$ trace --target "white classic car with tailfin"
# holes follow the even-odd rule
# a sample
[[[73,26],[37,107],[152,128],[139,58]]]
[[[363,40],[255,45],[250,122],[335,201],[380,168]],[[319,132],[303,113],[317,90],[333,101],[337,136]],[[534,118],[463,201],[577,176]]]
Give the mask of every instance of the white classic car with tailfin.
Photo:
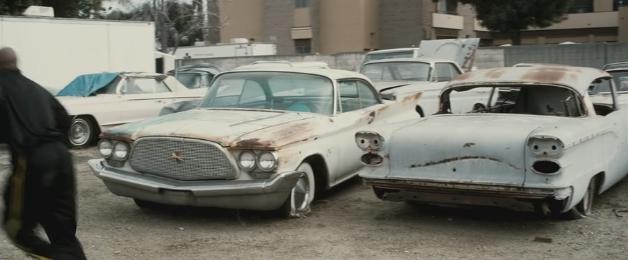
[[[189,89],[171,76],[153,73],[137,73],[124,72],[120,73],[101,73],[81,75],[76,78],[56,95],[59,100],[64,106],[73,119],[68,135],[68,142],[75,147],[85,147],[93,145],[97,140],[100,132],[110,127],[158,116],[164,106],[173,102],[197,99],[203,96],[206,92],[206,88]]]
[[[396,102],[382,101],[369,80],[357,72],[323,69],[284,68],[241,69],[220,74],[214,80],[207,95],[198,108],[110,129],[103,132],[99,150],[104,159],[89,160],[90,166],[114,194],[133,198],[140,207],[155,203],[258,210],[278,210],[285,216],[299,216],[307,213],[316,193],[337,185],[354,176],[363,167],[359,160],[361,151],[353,144],[356,130],[419,116],[413,111],[418,95],[403,97]]]
[[[435,116],[411,121],[377,131],[364,131],[356,133],[356,144],[366,152],[361,159],[367,167],[360,174],[380,199],[395,201],[413,201],[434,204],[460,204],[533,206],[540,214],[576,218],[590,214],[594,196],[607,190],[628,173],[628,160],[624,159],[628,151],[628,100],[617,95],[611,76],[605,72],[592,68],[542,66],[522,68],[501,68],[470,72],[449,83],[440,96],[441,109]],[[484,102],[475,104],[472,111],[461,113],[451,112],[460,105],[455,96],[479,89],[490,90]],[[591,96],[588,91],[605,93]]]

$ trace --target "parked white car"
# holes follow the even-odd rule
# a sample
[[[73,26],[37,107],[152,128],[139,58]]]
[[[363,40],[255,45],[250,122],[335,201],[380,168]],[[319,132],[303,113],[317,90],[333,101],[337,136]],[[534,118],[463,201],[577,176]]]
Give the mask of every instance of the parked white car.
[[[598,69],[560,66],[556,67],[502,68],[470,72],[449,83],[442,94],[439,114],[375,132],[365,131],[356,134],[357,145],[366,152],[361,159],[368,167],[360,174],[380,199],[395,201],[412,201],[441,204],[513,205],[532,203],[541,214],[577,218],[590,214],[594,196],[607,190],[628,174],[628,160],[624,159],[628,151],[628,98],[617,96],[611,75]],[[477,103],[472,110],[465,113],[451,112],[455,107],[460,105],[455,96],[478,89],[489,89],[490,93],[482,103]],[[588,94],[589,89],[599,89],[603,94],[592,96]]]
[[[362,66],[361,73],[373,81],[376,88],[382,95],[383,99],[395,100],[397,96],[406,96],[415,93],[422,93],[416,111],[423,116],[432,115],[438,111],[440,93],[449,82],[465,72],[455,62],[450,60],[431,58],[402,58],[400,59],[385,59],[368,62]],[[483,91],[471,91],[457,97],[468,100],[473,104],[481,101],[486,98],[488,91]],[[464,107],[465,111],[472,107]]]
[[[357,130],[419,116],[413,111],[418,95],[401,98],[396,102],[382,101],[368,78],[356,72],[327,69],[276,68],[240,69],[217,75],[199,108],[113,128],[103,132],[99,148],[103,159],[90,160],[89,164],[97,176],[101,178],[113,194],[133,198],[140,207],[156,203],[258,210],[280,210],[284,216],[299,216],[307,213],[317,192],[333,187],[354,176],[363,167],[359,159],[362,152],[354,145],[354,135]]]
[[[628,62],[621,62],[617,63],[613,63],[604,65],[603,69],[607,72],[613,76],[618,92],[623,93],[628,93]]]
[[[79,76],[57,94],[57,97],[72,117],[72,123],[68,137],[69,142],[75,147],[85,147],[93,144],[97,139],[100,132],[107,128],[152,117],[158,116],[162,108],[169,103],[183,100],[199,98],[206,93],[206,88],[189,90],[173,77],[161,74],[145,73],[100,73]]]

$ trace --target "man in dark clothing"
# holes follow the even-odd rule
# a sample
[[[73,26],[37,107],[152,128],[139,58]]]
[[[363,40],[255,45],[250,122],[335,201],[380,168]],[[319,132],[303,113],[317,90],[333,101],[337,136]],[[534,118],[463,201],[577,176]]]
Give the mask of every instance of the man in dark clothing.
[[[17,57],[11,48],[0,49],[0,143],[6,143],[10,148],[13,171],[8,180],[4,194],[5,209],[3,223],[4,230],[15,245],[31,256],[43,259],[86,259],[81,246],[75,234],[77,223],[76,215],[75,178],[71,156],[67,149],[65,134],[69,130],[70,118],[61,104],[44,89],[21,74],[17,67]],[[41,225],[46,233],[50,242],[44,240],[36,235],[34,231],[37,225]]]

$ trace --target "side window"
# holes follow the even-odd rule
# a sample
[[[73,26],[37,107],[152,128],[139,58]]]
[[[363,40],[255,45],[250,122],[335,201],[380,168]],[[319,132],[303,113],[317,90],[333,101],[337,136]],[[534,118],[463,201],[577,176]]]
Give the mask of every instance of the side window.
[[[379,103],[376,95],[370,87],[366,84],[360,81],[352,80],[345,80],[339,82],[340,103],[340,112],[349,112],[361,109],[375,105]]]
[[[340,109],[341,112],[348,112],[360,109],[359,95],[357,86],[356,81],[352,80],[339,81]]]
[[[116,94],[116,91],[121,79],[120,77],[117,77],[115,80],[110,83],[105,87],[99,90],[95,93],[91,94],[91,96],[95,96],[99,94]]]
[[[121,93],[126,95],[139,94],[148,94],[167,93],[171,90],[162,82],[164,81],[159,81],[155,79],[149,78],[126,78],[123,82]]]
[[[596,95],[601,92],[604,93],[610,93],[613,86],[613,82],[611,78],[600,78],[593,81],[590,85],[589,90],[589,94],[593,103],[594,109],[596,114],[601,116],[605,116],[613,112],[616,107],[616,101],[614,96],[610,95]]]
[[[375,105],[379,103],[376,95],[370,87],[364,83],[358,80],[357,84],[359,96],[361,104],[361,108],[364,108],[369,107]]]
[[[437,82],[450,81],[453,79],[453,72],[450,64],[444,63],[436,63],[435,68],[435,78]]]
[[[595,95],[599,93],[610,93],[611,91],[611,80],[609,79],[597,79],[591,83],[588,90],[590,95]]]

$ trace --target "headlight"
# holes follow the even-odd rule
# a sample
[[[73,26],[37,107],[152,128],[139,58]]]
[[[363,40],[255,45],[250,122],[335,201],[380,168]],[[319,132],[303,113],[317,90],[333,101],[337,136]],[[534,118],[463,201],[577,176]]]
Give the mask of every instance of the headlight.
[[[562,156],[564,150],[564,146],[563,142],[559,139],[554,137],[546,136],[532,136],[528,142],[528,146],[531,151],[535,156],[540,157],[550,157],[557,158]]]
[[[263,152],[259,154],[257,164],[260,170],[265,171],[272,171],[276,169],[277,165],[277,160],[276,155],[270,152]]]
[[[127,159],[129,154],[129,145],[123,142],[118,142],[116,143],[115,143],[113,151],[112,159],[122,161]]]
[[[113,152],[113,144],[108,140],[101,140],[99,144],[98,145],[98,149],[102,157],[103,156],[105,158],[110,158]]]
[[[241,169],[245,170],[246,171],[250,171],[254,169],[256,165],[256,156],[253,152],[247,151],[245,151],[240,153],[238,163]]]
[[[355,140],[357,145],[361,150],[366,151],[378,151],[382,148],[384,143],[384,139],[380,134],[373,132],[358,132],[355,136]]]

